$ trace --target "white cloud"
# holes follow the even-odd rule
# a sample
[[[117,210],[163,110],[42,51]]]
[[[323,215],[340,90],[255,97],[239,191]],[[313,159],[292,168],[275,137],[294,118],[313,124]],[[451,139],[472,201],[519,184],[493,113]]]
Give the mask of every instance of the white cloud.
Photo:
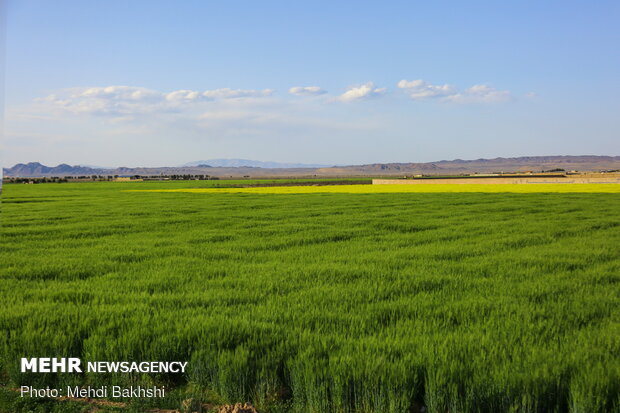
[[[134,101],[156,99],[160,97],[160,93],[146,88],[127,86],[108,86],[106,87],[95,87],[80,89],[73,89],[74,93],[69,96],[72,98],[113,99],[119,100]]]
[[[105,87],[74,88],[62,90],[43,98],[34,99],[40,104],[51,105],[54,109],[77,114],[105,115],[119,117],[158,112],[173,112],[189,105],[215,100],[222,100],[244,98],[257,98],[269,96],[274,92],[269,89],[261,90],[219,89],[202,92],[184,89],[166,93],[146,88],[129,86],[109,86]]]
[[[441,85],[433,85],[420,79],[412,81],[402,80],[396,85],[405,91],[412,99],[419,100],[431,98],[447,96],[455,93],[456,92],[454,88],[447,84]]]
[[[200,97],[200,93],[196,91],[188,90],[180,90],[174,91],[166,94],[165,99],[170,102],[189,102],[198,100]]]
[[[346,92],[341,95],[337,97],[337,100],[344,102],[349,102],[362,99],[365,99],[382,95],[386,92],[386,88],[375,88],[373,81],[359,86],[355,86],[348,88]]]
[[[289,93],[294,95],[301,96],[312,96],[321,95],[327,93],[326,91],[317,86],[306,86],[304,87],[300,86],[296,86],[298,87],[293,87],[289,89]]]
[[[209,90],[205,91],[202,95],[205,97],[215,99],[224,99],[247,98],[266,97],[272,95],[274,91],[272,89],[256,90],[231,89],[229,88],[219,88],[221,89]]]
[[[467,89],[460,91],[453,87],[447,84],[441,85],[434,85],[420,79],[411,81],[402,80],[396,85],[401,89],[405,91],[413,100],[421,100],[437,98],[445,102],[462,103],[493,103],[506,102],[512,100],[513,96],[509,91],[503,90],[499,90],[484,84],[475,85]]]
[[[446,97],[445,100],[450,102],[459,103],[497,103],[506,102],[512,100],[513,98],[510,92],[505,90],[498,90],[490,86],[481,84],[482,85],[475,85],[460,93],[457,93]]]
[[[129,86],[108,86],[106,87],[74,88],[62,90],[56,93],[43,98],[36,99],[37,102],[50,105],[55,109],[78,114],[109,115],[120,117],[124,116],[170,110],[183,100],[190,100],[197,92],[182,90],[166,94],[146,88]]]

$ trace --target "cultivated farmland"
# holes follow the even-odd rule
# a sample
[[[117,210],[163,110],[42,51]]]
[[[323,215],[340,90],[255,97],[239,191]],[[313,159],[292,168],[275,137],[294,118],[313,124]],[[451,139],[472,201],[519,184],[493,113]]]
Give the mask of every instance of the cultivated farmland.
[[[4,185],[0,235],[1,411],[81,411],[65,402],[36,402],[18,398],[11,389],[22,384],[165,384],[174,390],[165,401],[132,400],[126,409],[178,408],[189,398],[215,404],[251,401],[263,412],[471,412],[607,412],[620,410],[620,193],[614,185],[523,185],[511,192],[486,185],[482,188],[423,185],[424,189],[364,186],[199,189],[214,182],[147,182],[16,185]],[[20,375],[18,361],[23,356],[80,357],[85,360],[189,360],[188,375]]]

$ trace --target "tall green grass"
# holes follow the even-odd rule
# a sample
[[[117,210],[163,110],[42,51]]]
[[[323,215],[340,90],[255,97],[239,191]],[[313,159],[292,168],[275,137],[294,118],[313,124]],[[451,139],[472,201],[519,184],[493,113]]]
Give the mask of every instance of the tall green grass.
[[[5,185],[2,202],[0,238],[0,364],[5,386],[30,385],[154,383],[207,389],[224,402],[253,401],[266,411],[285,404],[294,412],[407,412],[424,407],[430,412],[607,412],[620,410],[620,194],[411,193],[407,194],[308,194],[280,195],[123,192],[119,189],[199,186],[195,182],[144,183]],[[189,360],[190,371],[185,377],[169,376],[19,374],[19,357],[74,356],[89,360]]]

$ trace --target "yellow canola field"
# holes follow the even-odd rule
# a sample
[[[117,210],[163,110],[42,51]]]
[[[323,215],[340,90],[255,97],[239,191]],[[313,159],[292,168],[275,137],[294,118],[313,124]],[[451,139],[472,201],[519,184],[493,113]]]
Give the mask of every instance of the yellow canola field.
[[[433,193],[456,192],[472,192],[495,193],[501,192],[520,193],[620,193],[620,184],[447,184],[417,185],[406,184],[402,185],[336,185],[314,186],[284,186],[262,187],[232,188],[192,188],[170,189],[128,190],[124,192],[166,192],[199,193],[284,194],[339,193],[364,194],[381,193]]]

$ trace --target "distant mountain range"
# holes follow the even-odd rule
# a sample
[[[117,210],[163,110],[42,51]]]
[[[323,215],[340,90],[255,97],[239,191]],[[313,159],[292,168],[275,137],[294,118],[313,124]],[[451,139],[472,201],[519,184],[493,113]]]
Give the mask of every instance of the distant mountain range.
[[[193,167],[203,165],[207,165],[213,167],[247,167],[270,168],[318,168],[332,166],[330,165],[313,164],[291,163],[268,162],[242,159],[211,159],[209,160],[204,160],[192,162],[183,165],[183,167]]]
[[[34,177],[57,176],[90,175],[99,173],[102,169],[76,165],[75,167],[64,163],[54,167],[45,166],[37,162],[30,162],[32,163],[24,164],[20,163],[15,165],[11,168],[3,168],[3,172],[4,176],[21,177]]]
[[[357,176],[393,176],[417,174],[439,175],[446,174],[539,171],[556,169],[586,171],[597,171],[620,170],[620,156],[533,156],[531,157],[503,158],[468,160],[447,160],[425,163],[378,163],[374,164],[328,167],[317,165],[278,163],[233,159],[218,159],[192,162],[181,167],[158,167],[152,168],[140,167],[98,168],[63,164],[53,167],[46,166],[36,162],[25,164],[17,164],[10,168],[2,168],[5,177],[33,177],[107,175],[117,175],[122,176],[143,175],[201,174],[222,177],[282,177],[309,176],[334,177]]]

